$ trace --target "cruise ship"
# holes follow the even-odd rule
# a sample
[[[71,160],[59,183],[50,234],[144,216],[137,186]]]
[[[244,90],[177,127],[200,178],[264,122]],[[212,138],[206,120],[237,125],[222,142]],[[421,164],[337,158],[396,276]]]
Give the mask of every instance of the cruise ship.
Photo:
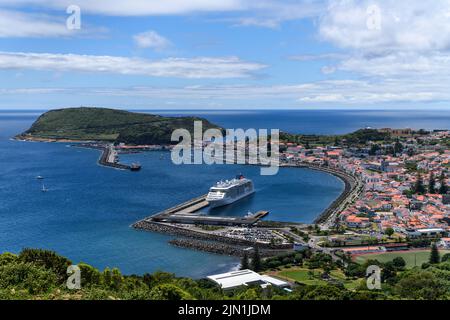
[[[211,187],[206,199],[212,209],[213,208],[228,205],[241,199],[253,193],[254,193],[254,189],[253,182],[241,175],[238,175],[237,177],[231,180],[217,182],[215,186]]]

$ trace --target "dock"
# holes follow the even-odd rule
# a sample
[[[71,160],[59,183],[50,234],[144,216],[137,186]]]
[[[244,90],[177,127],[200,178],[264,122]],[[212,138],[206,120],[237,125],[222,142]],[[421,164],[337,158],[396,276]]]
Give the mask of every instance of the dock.
[[[217,216],[212,216],[199,213],[200,210],[209,206],[209,204],[206,200],[206,195],[202,195],[162,211],[142,220],[144,221],[151,222],[191,224],[224,226],[249,226],[253,225],[268,214],[268,211],[260,211],[254,214],[241,217]]]
[[[103,147],[103,152],[99,160],[99,164],[105,166],[123,170],[131,170],[131,166],[119,163],[117,153],[112,146],[108,146],[104,148]]]

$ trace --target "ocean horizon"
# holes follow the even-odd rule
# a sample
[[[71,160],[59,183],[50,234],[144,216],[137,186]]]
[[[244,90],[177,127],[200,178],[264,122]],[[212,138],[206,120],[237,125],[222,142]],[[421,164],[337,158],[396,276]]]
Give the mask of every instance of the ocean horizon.
[[[253,110],[249,109],[235,110],[211,110],[189,109],[180,110],[152,109],[136,109],[131,108],[122,110],[145,113],[151,113],[166,116],[197,116],[202,117],[225,128],[235,128],[278,129],[287,133],[324,135],[347,134],[363,128],[403,128],[433,130],[450,128],[450,113],[443,113],[441,109],[431,109],[427,110],[409,109],[380,110],[376,109],[346,109],[290,110],[286,109],[280,110]],[[0,110],[0,116],[34,118],[49,110]]]

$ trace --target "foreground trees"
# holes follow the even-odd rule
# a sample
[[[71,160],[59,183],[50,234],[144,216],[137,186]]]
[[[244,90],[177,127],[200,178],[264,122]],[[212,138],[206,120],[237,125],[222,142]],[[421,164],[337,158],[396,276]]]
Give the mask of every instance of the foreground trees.
[[[78,290],[68,290],[65,285],[67,276],[63,270],[70,261],[50,251],[31,249],[27,249],[18,255],[8,253],[0,254],[0,299],[94,299],[173,300],[196,299],[206,300],[237,299],[253,300],[264,299],[305,299],[309,300],[378,299],[450,299],[450,259],[446,254],[440,263],[434,258],[436,253],[430,254],[430,259],[433,263],[407,270],[404,259],[398,258],[386,263],[381,263],[375,260],[368,261],[362,265],[349,261],[344,265],[332,261],[331,257],[323,253],[302,252],[290,253],[268,259],[255,260],[249,265],[254,266],[254,261],[260,261],[260,268],[265,269],[276,263],[297,268],[306,264],[312,271],[322,270],[329,274],[345,272],[347,279],[358,281],[360,285],[356,288],[348,289],[343,281],[317,281],[315,285],[298,284],[291,293],[275,287],[264,289],[257,285],[237,289],[226,293],[211,281],[204,279],[177,278],[173,273],[157,272],[141,276],[133,275],[122,275],[118,269],[106,269],[102,272],[84,263],[78,263],[82,277],[82,288]],[[365,273],[368,265],[378,265],[382,270],[382,290],[371,291],[366,288]],[[260,254],[256,249],[251,259]]]

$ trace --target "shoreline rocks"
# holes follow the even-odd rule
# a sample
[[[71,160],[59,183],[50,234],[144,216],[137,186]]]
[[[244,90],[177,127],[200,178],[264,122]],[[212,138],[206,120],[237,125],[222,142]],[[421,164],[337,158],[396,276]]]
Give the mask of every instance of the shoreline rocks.
[[[227,244],[214,241],[207,241],[194,239],[180,238],[169,240],[169,244],[179,247],[198,250],[216,254],[226,255],[231,256],[242,257],[245,251],[250,251],[248,246],[234,246]],[[284,249],[286,250],[264,249],[260,249],[260,256],[265,257],[275,256],[279,254],[287,252],[292,250]]]
[[[132,227],[136,229],[155,232],[173,235],[182,238],[186,238],[190,239],[210,241],[218,243],[224,243],[234,245],[239,245],[249,247],[255,246],[255,242],[250,241],[246,240],[227,237],[222,236],[215,234],[211,234],[204,232],[200,232],[172,225],[164,224],[156,222],[146,220],[142,220],[132,225]],[[262,249],[287,250],[292,248],[292,244],[271,244],[257,243],[258,247]]]

